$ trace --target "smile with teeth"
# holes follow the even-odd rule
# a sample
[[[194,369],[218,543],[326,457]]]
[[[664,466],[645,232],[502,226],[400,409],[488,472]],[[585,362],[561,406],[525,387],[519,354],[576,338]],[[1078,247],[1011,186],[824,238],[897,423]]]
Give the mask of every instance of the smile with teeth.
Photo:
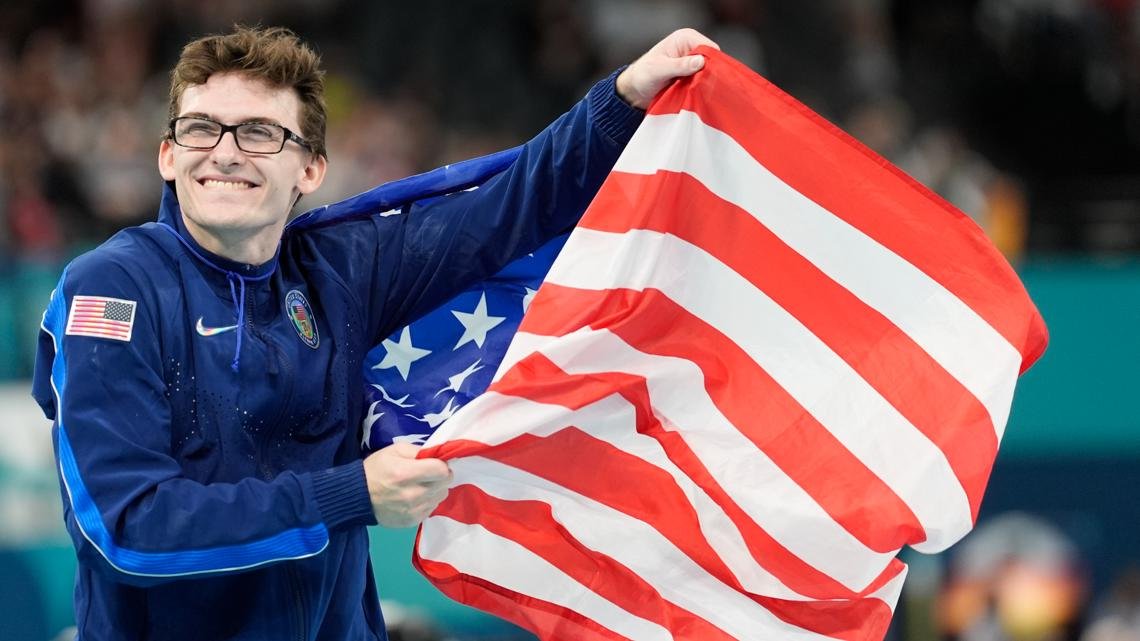
[[[254,187],[256,185],[243,181],[235,181],[211,179],[202,179],[201,183],[205,188],[215,189],[219,188],[233,190],[242,190]]]

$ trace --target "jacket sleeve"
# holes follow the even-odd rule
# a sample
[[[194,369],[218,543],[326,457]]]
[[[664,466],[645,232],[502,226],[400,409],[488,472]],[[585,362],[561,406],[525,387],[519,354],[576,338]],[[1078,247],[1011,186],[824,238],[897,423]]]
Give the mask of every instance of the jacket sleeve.
[[[406,216],[389,218],[400,227],[386,232],[381,256],[382,272],[387,278],[385,299],[374,317],[382,322],[373,338],[378,341],[392,331],[440,305],[470,285],[495,274],[514,259],[538,248],[551,238],[570,229],[579,220],[645,114],[622,101],[616,94],[615,83],[619,70],[593,87],[585,98],[526,144],[513,165],[475,190],[462,192],[411,208]]]
[[[145,585],[191,576],[238,571],[284,560],[302,558],[320,553],[326,546],[331,528],[373,522],[361,461],[317,473],[285,473],[268,480],[250,478],[234,483],[202,484],[184,477],[171,451],[171,413],[163,371],[159,306],[154,286],[141,286],[123,266],[87,255],[69,266],[53,293],[42,326],[33,393],[51,420],[66,523],[81,561],[126,584]]]
[[[336,224],[307,233],[315,253],[323,256],[357,296],[366,316],[367,335],[373,344],[472,285],[495,274],[513,259],[532,251],[555,236],[570,229],[582,215],[645,114],[627,104],[616,94],[615,81],[620,69],[594,86],[585,98],[524,145],[514,164],[477,188],[405,207],[403,215],[375,216],[345,224]]]

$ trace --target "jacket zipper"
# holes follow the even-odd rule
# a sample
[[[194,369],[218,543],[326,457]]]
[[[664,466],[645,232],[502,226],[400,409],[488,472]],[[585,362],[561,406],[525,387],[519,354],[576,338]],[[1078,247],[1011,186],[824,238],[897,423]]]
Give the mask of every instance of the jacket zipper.
[[[282,380],[287,382],[287,394],[279,406],[279,411],[270,424],[271,428],[265,434],[258,452],[258,469],[265,480],[271,480],[276,474],[266,459],[265,452],[271,445],[280,427],[280,421],[286,414],[288,407],[292,400],[294,383],[292,369],[282,349],[271,337],[268,333],[261,331],[256,327],[251,299],[246,300],[246,329],[265,344],[269,355],[277,366]],[[300,577],[294,565],[295,561],[285,561],[284,566],[293,604],[291,610],[295,613],[292,619],[296,631],[292,637],[298,641],[306,641],[308,637],[306,615]]]
[[[276,365],[277,373],[286,384],[286,392],[279,405],[278,412],[269,423],[269,427],[262,438],[262,446],[258,450],[257,469],[265,480],[271,480],[276,474],[275,470],[270,466],[265,456],[280,428],[281,419],[285,416],[292,401],[295,382],[293,374],[293,369],[282,348],[275,342],[270,334],[262,331],[256,327],[251,299],[247,297],[246,322],[246,328],[250,334],[260,340],[266,347],[267,353]]]

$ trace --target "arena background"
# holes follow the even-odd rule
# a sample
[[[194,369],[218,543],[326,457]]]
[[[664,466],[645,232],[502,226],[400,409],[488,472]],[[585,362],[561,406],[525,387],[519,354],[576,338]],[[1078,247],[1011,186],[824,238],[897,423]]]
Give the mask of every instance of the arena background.
[[[1050,350],[1022,380],[977,530],[949,553],[936,557],[907,554],[912,570],[890,638],[913,641],[947,638],[1015,641],[1140,639],[1140,338],[1140,3],[1133,0],[692,0],[418,0],[412,3],[353,0],[208,0],[35,2],[16,0],[0,5],[0,596],[0,640],[67,639],[74,560],[62,524],[48,425],[28,396],[34,340],[43,306],[64,262],[122,227],[151,219],[161,190],[154,159],[165,116],[166,73],[185,40],[238,23],[289,26],[320,49],[329,72],[331,178],[302,208],[330,202],[382,182],[516,144],[537,131],[584,93],[592,81],[632,58],[677,26],[697,26],[735,56],[954,202],[982,225],[1018,270],[1051,329]],[[516,639],[527,635],[443,598],[414,573],[408,561],[413,530],[372,529],[374,560],[386,609],[405,639]]]

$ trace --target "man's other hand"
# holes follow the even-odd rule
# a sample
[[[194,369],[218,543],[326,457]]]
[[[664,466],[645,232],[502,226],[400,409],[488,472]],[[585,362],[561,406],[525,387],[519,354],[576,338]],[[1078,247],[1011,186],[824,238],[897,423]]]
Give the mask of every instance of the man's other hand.
[[[424,520],[447,495],[452,474],[446,463],[439,459],[417,459],[416,455],[420,448],[407,443],[394,443],[368,456],[364,461],[364,470],[374,513],[378,523],[382,526],[396,528],[414,526]]]
[[[675,31],[659,42],[622,72],[616,80],[616,89],[619,96],[632,106],[644,110],[656,95],[674,79],[691,75],[703,67],[705,58],[699,55],[689,55],[697,46],[706,45],[719,50],[719,46],[704,35],[693,29],[686,28]]]

